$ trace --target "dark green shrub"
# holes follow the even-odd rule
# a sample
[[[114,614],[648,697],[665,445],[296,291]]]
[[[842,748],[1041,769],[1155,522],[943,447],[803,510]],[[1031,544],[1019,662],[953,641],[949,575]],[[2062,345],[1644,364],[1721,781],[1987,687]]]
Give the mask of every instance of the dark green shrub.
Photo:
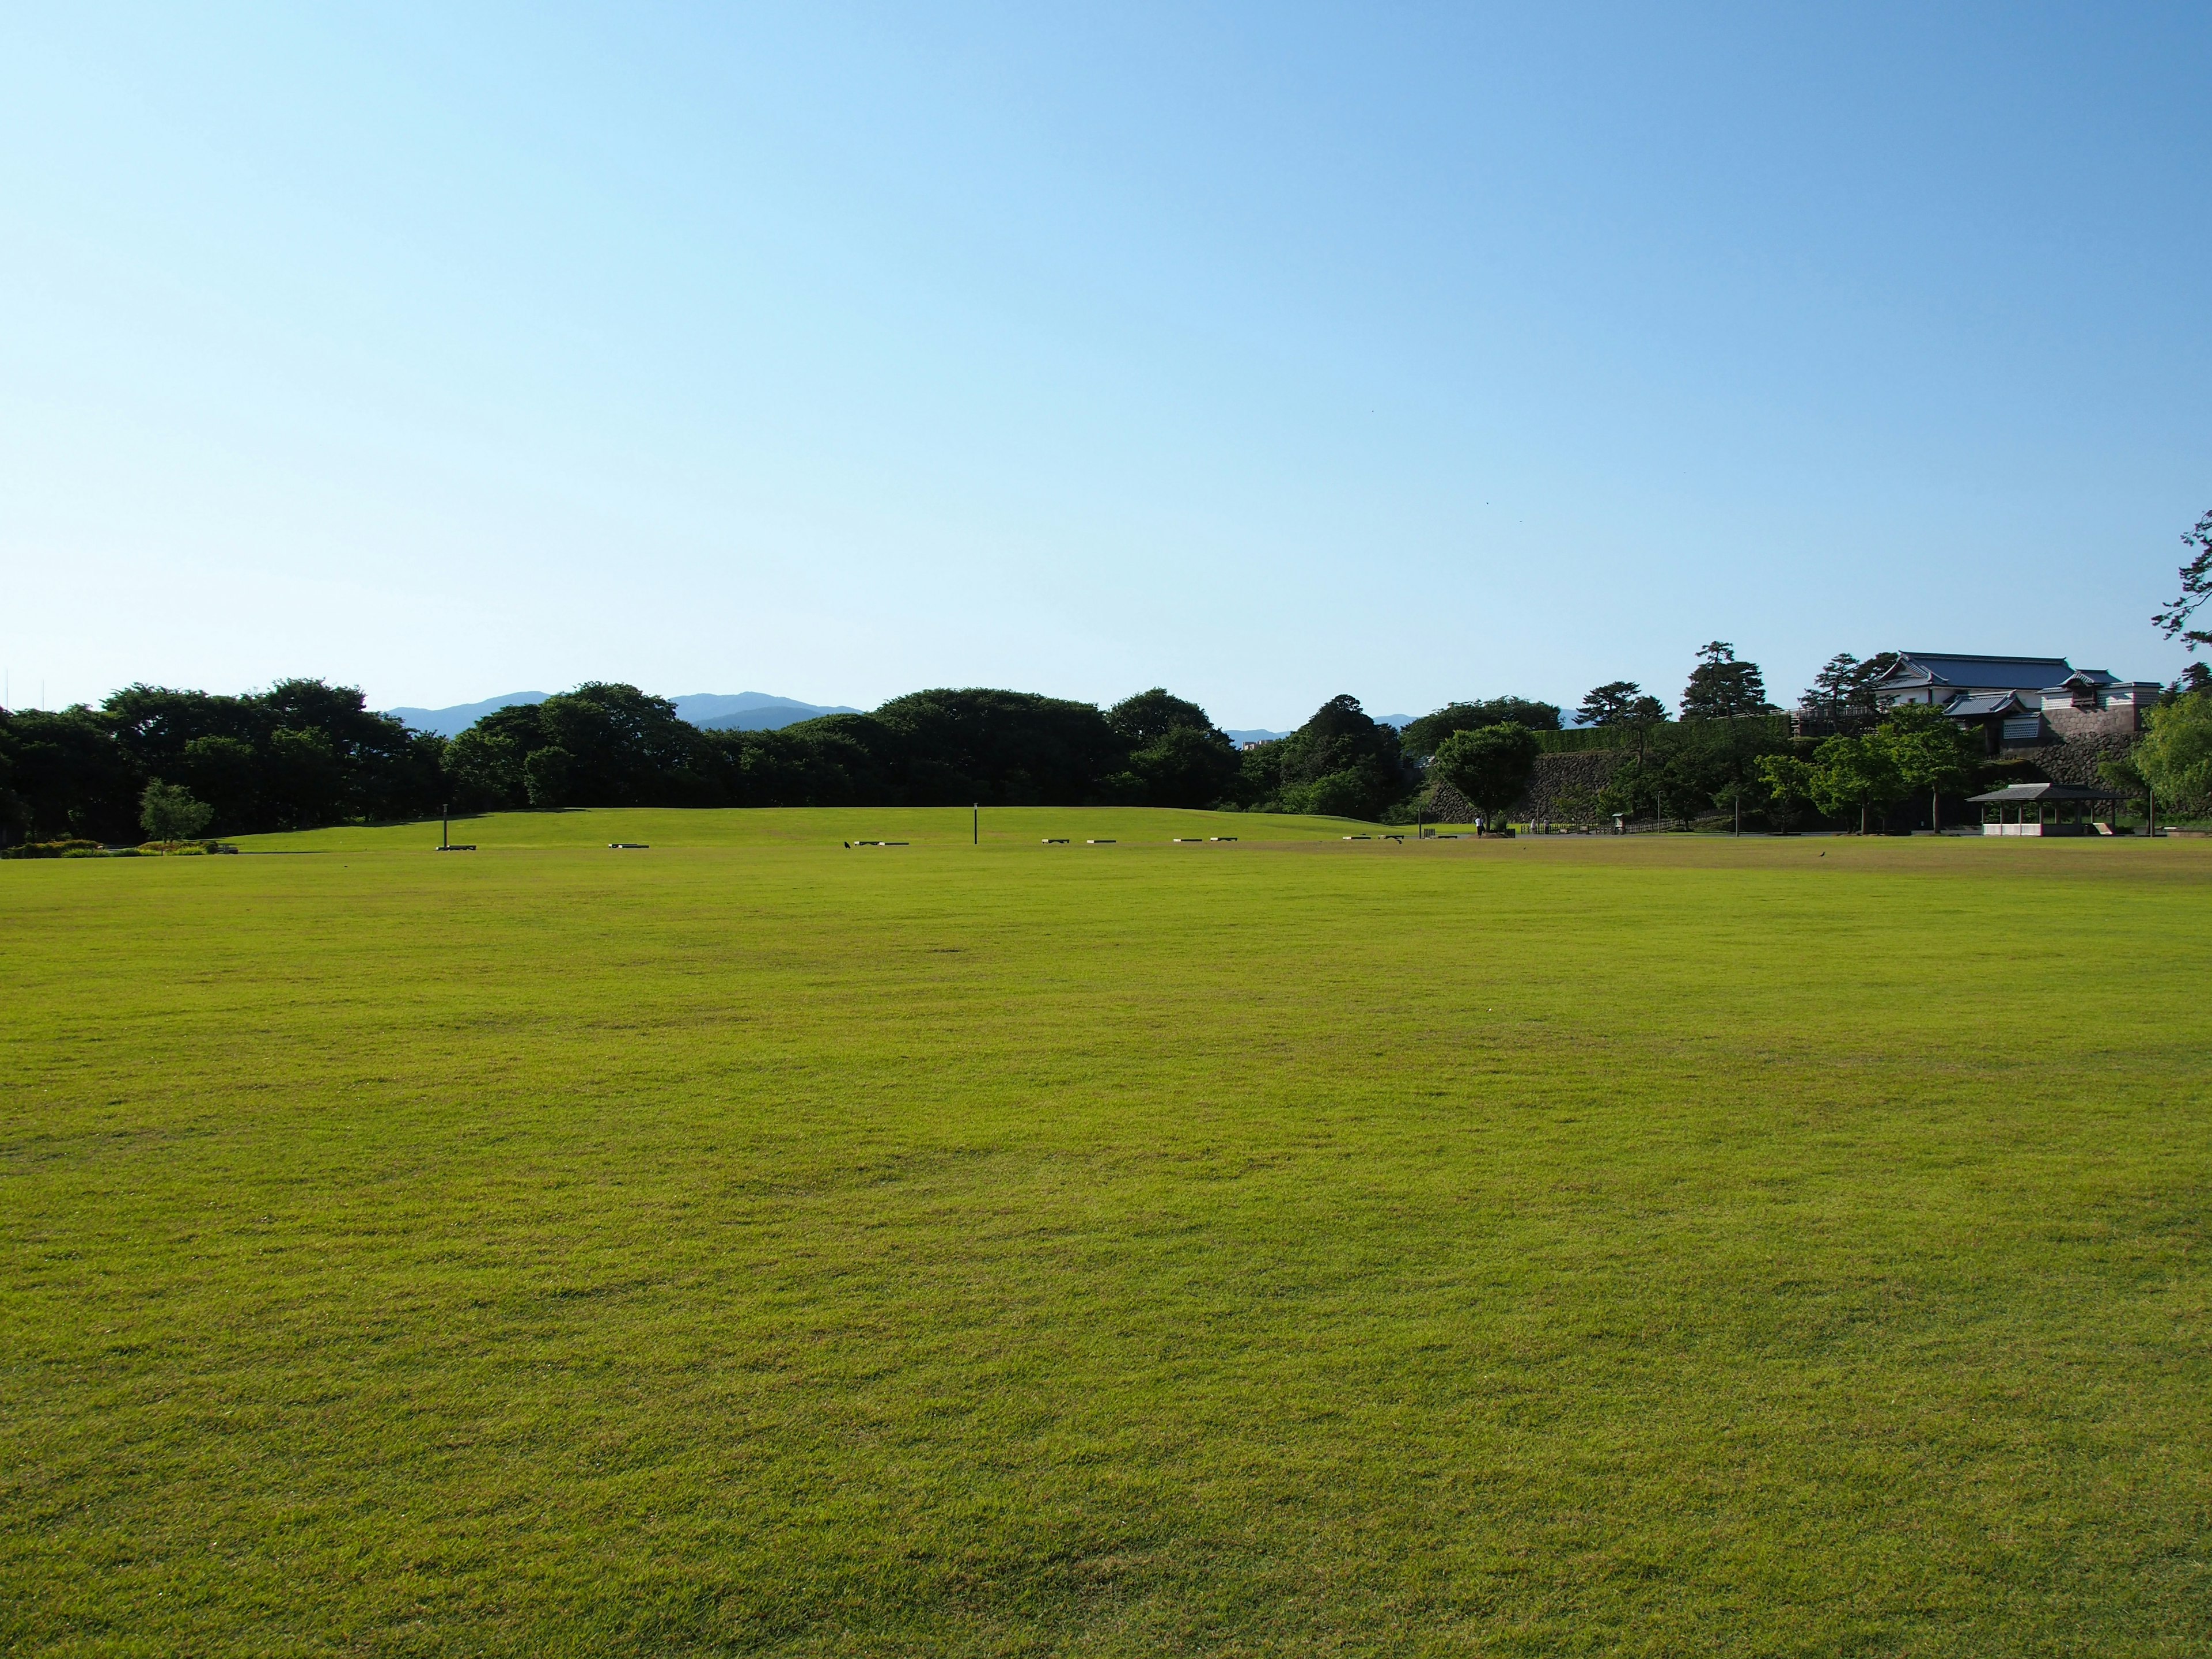
[[[0,851],[0,857],[13,859],[50,858],[100,853],[102,843],[82,839],[61,839],[49,842],[32,843]]]

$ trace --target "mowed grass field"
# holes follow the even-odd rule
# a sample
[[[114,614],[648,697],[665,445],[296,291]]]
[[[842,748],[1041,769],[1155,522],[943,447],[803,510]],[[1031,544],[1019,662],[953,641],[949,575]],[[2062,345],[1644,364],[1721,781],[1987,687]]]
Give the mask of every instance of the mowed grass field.
[[[19,1654],[2202,1654],[2212,1646],[2211,842],[1661,839],[1345,844],[1344,826],[1167,814],[988,814],[976,848],[964,813],[529,814],[456,826],[479,854],[431,856],[436,825],[294,837],[321,855],[0,865],[0,1650]],[[1238,844],[1171,847],[1199,818]]]

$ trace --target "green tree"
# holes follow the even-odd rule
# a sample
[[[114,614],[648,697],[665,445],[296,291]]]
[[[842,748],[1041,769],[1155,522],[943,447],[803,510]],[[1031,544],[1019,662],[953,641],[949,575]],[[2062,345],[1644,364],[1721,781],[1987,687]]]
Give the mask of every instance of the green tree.
[[[1652,805],[1656,817],[1660,812],[1663,786],[1656,769],[1646,760],[1632,753],[1613,770],[1598,793],[1598,805],[1604,814],[1634,818],[1647,804]]]
[[[1232,741],[1215,726],[1203,708],[1156,688],[1116,703],[1106,714],[1107,725],[1130,747],[1124,783],[1103,793],[1133,793],[1135,804],[1194,808],[1211,806],[1232,792],[1239,772],[1238,753]]]
[[[1534,731],[1559,731],[1561,725],[1561,709],[1555,705],[1510,695],[1480,701],[1454,702],[1408,723],[1399,734],[1403,754],[1423,762],[1432,757],[1445,738],[1460,731],[1477,730],[1498,724],[1520,725]]]
[[[1141,748],[1180,730],[1210,732],[1215,729],[1206,710],[1197,704],[1173,696],[1162,688],[1156,687],[1119,702],[1106,712],[1106,724],[1133,750]]]
[[[1927,704],[1900,704],[1890,709],[1888,718],[1869,740],[1882,750],[1902,785],[1914,791],[1926,790],[1929,796],[1931,828],[1941,830],[1940,799],[1942,790],[1958,787],[1972,774],[1977,759],[1966,732],[1939,709]]]
[[[1602,811],[1632,817],[1643,799],[1656,799],[1656,780],[1650,763],[1654,737],[1668,722],[1668,710],[1662,699],[1644,692],[1637,683],[1619,680],[1591,690],[1577,712],[1583,726],[1615,729],[1627,734],[1632,758],[1599,791],[1598,804]]]
[[[209,803],[215,811],[215,823],[234,833],[256,821],[262,777],[261,761],[252,741],[237,736],[209,733],[187,741],[177,757],[172,772],[198,798]]]
[[[213,815],[213,808],[194,799],[182,786],[166,784],[157,778],[150,781],[140,796],[140,823],[150,841],[173,842],[191,840],[204,832]]]
[[[1186,726],[1172,730],[1130,754],[1128,774],[1139,782],[1141,803],[1157,806],[1198,808],[1211,807],[1230,792],[1239,772],[1238,754],[1231,740],[1217,730],[1200,730]]]
[[[561,749],[569,756],[566,804],[585,806],[675,806],[710,804],[714,794],[705,777],[707,750],[700,731],[678,717],[672,702],[625,684],[590,682],[537,704],[539,745]],[[521,781],[527,798],[527,773]]]
[[[2098,770],[2101,781],[2119,792],[2123,801],[2130,805],[2147,805],[2152,792],[2138,765],[2135,753],[2100,760]]]
[[[440,769],[443,740],[410,730],[392,717],[368,711],[361,690],[312,679],[289,679],[261,691],[234,697],[136,684],[110,696],[101,708],[116,744],[143,775],[179,781],[216,809],[216,823],[228,831],[313,827],[349,818],[391,817],[434,810],[443,793]]]
[[[1800,697],[1800,708],[1805,714],[1842,732],[1860,732],[1873,726],[1881,716],[1873,686],[1899,660],[1896,652],[1882,652],[1863,660],[1841,652],[1829,660],[1815,676],[1813,685]]]
[[[881,705],[872,715],[886,740],[884,763],[895,785],[912,805],[1080,805],[1101,798],[1103,781],[1127,769],[1127,746],[1095,705],[1033,694],[981,688],[931,690],[902,696]]]
[[[347,814],[346,769],[337,744],[327,731],[315,727],[287,727],[270,732],[261,763],[264,798],[273,805],[276,819],[284,828],[309,829],[341,821]]]
[[[2195,692],[2145,714],[2145,733],[2129,757],[2148,787],[2155,792],[2161,815],[2195,817],[2212,813],[2212,691]]]
[[[1485,828],[1495,828],[1498,820],[1526,791],[1540,749],[1534,733],[1523,726],[1500,724],[1470,732],[1455,732],[1442,742],[1430,764],[1430,775],[1457,792],[1476,808]]]
[[[1577,711],[1577,722],[1585,726],[1631,726],[1663,721],[1667,716],[1663,702],[1644,693],[1636,682],[1615,681],[1594,688],[1588,693]]]
[[[445,764],[454,801],[466,811],[524,805],[527,799],[524,768],[530,751],[548,745],[536,704],[518,704],[491,711],[451,740],[446,748]]]
[[[1359,771],[1346,770],[1322,776],[1287,790],[1280,801],[1284,810],[1311,815],[1371,820],[1379,814],[1374,805],[1369,780]]]
[[[550,744],[531,751],[524,761],[523,774],[525,789],[529,805],[540,810],[557,808],[567,804],[574,759],[567,750]]]
[[[1835,817],[1854,810],[1859,814],[1861,834],[1869,833],[1869,814],[1877,807],[1885,810],[1905,793],[1907,786],[1898,773],[1887,748],[1869,738],[1841,733],[1822,742],[1814,755],[1811,790],[1814,800],[1823,812]]]
[[[2180,568],[2181,593],[2165,609],[2153,617],[2166,638],[2180,635],[2192,652],[2200,645],[2212,645],[2212,631],[2188,627],[2195,612],[2212,596],[2212,512],[2207,512],[2181,539],[2191,556]]]
[[[1715,641],[1700,648],[1697,667],[1692,672],[1681,700],[1681,717],[1685,721],[1731,720],[1769,713],[1762,673],[1756,664],[1737,659],[1730,643]]]
[[[1799,809],[1814,799],[1814,768],[1802,759],[1789,753],[1773,753],[1761,756],[1757,762],[1757,773],[1765,789],[1770,826],[1786,834],[1794,827]]]
[[[111,720],[101,712],[77,706],[62,711],[0,711],[0,753],[9,763],[9,788],[20,804],[18,821],[26,839],[81,836],[101,840],[120,840],[133,834],[146,775],[129,751],[116,742]]]
[[[1397,731],[1367,716],[1357,698],[1343,694],[1324,703],[1307,722],[1285,739],[1265,745],[1256,765],[1248,763],[1247,776],[1272,771],[1277,781],[1274,799],[1285,811],[1322,811],[1315,802],[1327,799],[1332,814],[1376,820],[1407,793],[1408,785]]]

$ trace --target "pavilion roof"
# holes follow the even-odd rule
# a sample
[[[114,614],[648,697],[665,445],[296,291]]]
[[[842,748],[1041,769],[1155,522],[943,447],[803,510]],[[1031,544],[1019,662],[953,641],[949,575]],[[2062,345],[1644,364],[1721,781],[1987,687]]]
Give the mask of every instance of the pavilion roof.
[[[1943,712],[1949,716],[1960,719],[1993,716],[2013,712],[2029,712],[2015,692],[2005,691],[1990,695],[1958,696],[1944,706]]]
[[[2103,801],[2118,799],[2122,792],[2112,787],[2091,787],[2060,783],[2044,782],[2013,785],[1969,798],[1972,804],[2006,804],[2050,801]]]

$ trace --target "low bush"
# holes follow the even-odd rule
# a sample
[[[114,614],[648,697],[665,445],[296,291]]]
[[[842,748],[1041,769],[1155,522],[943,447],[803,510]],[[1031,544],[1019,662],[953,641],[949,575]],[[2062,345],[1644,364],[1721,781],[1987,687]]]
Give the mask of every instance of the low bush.
[[[200,856],[221,854],[235,854],[238,848],[216,840],[144,843],[138,846],[109,848],[96,841],[73,838],[33,843],[0,849],[0,858],[11,859],[168,856]]]
[[[100,842],[79,839],[62,839],[49,842],[28,843],[0,850],[0,858],[18,859],[52,858],[64,856],[96,854],[102,850]]]

